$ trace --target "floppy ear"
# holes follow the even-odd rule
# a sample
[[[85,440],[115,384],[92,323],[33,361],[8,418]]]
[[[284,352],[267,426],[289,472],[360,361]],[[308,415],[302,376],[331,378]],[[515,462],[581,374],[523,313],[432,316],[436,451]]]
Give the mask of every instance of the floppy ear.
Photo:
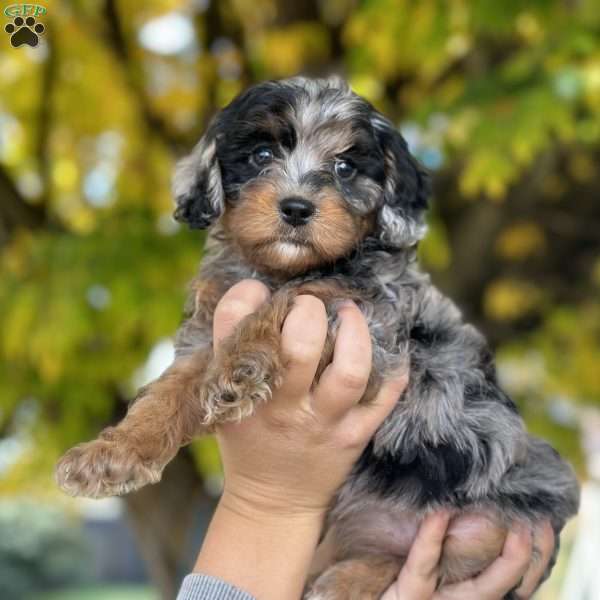
[[[207,131],[190,154],[179,161],[176,166],[173,181],[173,188],[176,204],[174,216],[178,221],[186,223],[193,229],[203,229],[209,227],[222,213],[224,206],[224,196],[221,178],[221,173],[216,154],[216,140],[217,123],[214,119]]]
[[[379,237],[386,245],[401,248],[406,248],[416,245],[426,232],[424,216],[430,193],[430,182],[427,172],[410,153],[406,142],[390,121],[378,114],[370,119],[384,156],[385,176],[383,202],[377,217]]]

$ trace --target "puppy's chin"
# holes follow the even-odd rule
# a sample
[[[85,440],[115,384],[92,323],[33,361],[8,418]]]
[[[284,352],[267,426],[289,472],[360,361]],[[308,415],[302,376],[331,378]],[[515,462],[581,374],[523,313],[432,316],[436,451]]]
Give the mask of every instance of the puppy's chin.
[[[317,250],[309,244],[290,241],[284,239],[265,243],[253,248],[240,248],[246,259],[260,270],[283,276],[291,277],[326,264],[328,260],[319,254]]]

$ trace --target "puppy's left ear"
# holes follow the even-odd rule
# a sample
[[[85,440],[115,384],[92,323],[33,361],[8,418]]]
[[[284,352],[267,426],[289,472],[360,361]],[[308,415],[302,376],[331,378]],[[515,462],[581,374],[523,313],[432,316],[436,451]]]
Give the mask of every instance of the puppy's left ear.
[[[426,226],[424,217],[431,189],[429,175],[410,153],[406,142],[390,121],[377,113],[371,120],[374,131],[384,156],[385,178],[383,200],[377,217],[379,238],[387,245],[399,248],[408,248],[416,245],[426,232]]]
[[[221,173],[216,154],[217,134],[218,124],[216,118],[210,125],[207,131],[190,154],[179,161],[176,166],[173,181],[173,188],[176,204],[174,216],[178,221],[186,223],[193,229],[204,229],[210,226],[221,214],[224,208],[224,196],[221,178]]]

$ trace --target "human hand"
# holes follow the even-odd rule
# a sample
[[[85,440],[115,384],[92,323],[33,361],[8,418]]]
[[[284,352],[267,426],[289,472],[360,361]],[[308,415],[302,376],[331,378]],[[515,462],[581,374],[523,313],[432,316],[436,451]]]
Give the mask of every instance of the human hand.
[[[340,322],[332,363],[325,369],[316,385],[312,385],[327,334],[327,319],[323,302],[311,296],[298,296],[282,327],[281,346],[287,365],[282,385],[274,390],[271,401],[257,407],[255,413],[238,424],[231,423],[218,426],[217,431],[225,478],[224,492],[211,521],[194,569],[227,581],[263,600],[301,597],[312,558],[320,536],[324,514],[335,492],[345,479],[375,430],[392,409],[407,383],[407,375],[399,376],[383,385],[374,401],[367,406],[358,405],[366,387],[371,367],[370,337],[365,320],[356,306],[350,303],[339,309]],[[268,289],[257,281],[243,281],[232,287],[221,300],[214,314],[214,348],[231,333],[240,320],[257,309],[269,296]]]
[[[343,482],[376,429],[393,408],[407,383],[407,375],[403,374],[385,383],[372,403],[367,406],[358,404],[366,388],[371,368],[371,340],[366,321],[358,308],[351,301],[339,308],[340,324],[335,343],[334,357],[316,385],[312,386],[327,334],[328,325],[325,307],[318,298],[299,295],[282,328],[281,347],[288,364],[282,385],[274,390],[271,401],[258,407],[255,414],[239,423],[219,425],[217,433],[224,468],[225,484],[221,502],[237,510],[287,514],[310,513],[323,516],[336,490]],[[249,280],[234,285],[220,301],[214,314],[214,339],[215,349],[243,317],[255,311],[270,296],[267,288],[257,281]]]
[[[531,530],[523,525],[515,526],[507,535],[501,555],[478,576],[460,583],[445,585],[436,590],[438,575],[438,565],[449,520],[448,513],[434,513],[425,519],[421,525],[406,562],[397,579],[380,600],[500,600],[514,588],[519,599],[525,600],[531,597],[545,571],[554,550],[554,534],[550,524],[547,520],[532,533],[540,556],[532,560],[533,539]]]

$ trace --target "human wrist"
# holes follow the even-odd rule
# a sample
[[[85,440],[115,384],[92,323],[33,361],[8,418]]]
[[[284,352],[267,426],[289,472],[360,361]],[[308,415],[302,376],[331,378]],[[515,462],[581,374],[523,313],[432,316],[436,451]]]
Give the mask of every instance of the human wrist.
[[[312,491],[305,481],[301,486],[288,478],[284,481],[272,481],[267,477],[249,477],[245,475],[236,474],[235,476],[225,477],[225,483],[221,499],[221,503],[227,504],[238,511],[250,513],[254,516],[280,516],[286,518],[303,519],[324,519],[335,492],[329,493],[325,490]]]
[[[322,524],[327,510],[328,503],[325,499],[304,497],[304,495],[289,493],[272,486],[244,485],[246,486],[226,485],[218,505],[223,509],[249,521],[268,524],[272,522],[275,526],[280,521],[292,520],[298,523],[317,523]]]

